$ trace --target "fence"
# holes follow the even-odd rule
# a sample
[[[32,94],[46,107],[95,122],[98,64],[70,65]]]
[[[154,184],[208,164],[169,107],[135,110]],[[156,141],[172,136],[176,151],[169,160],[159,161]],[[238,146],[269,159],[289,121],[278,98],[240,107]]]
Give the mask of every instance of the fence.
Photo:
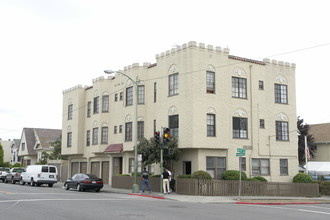
[[[241,181],[241,196],[277,196],[300,197],[316,197],[320,196],[319,191],[319,184],[295,183],[284,183],[270,182],[248,181]],[[191,195],[210,196],[237,196],[239,193],[239,181],[221,180],[206,180],[190,179],[178,178],[176,182],[176,192],[179,194]]]
[[[295,183],[259,182],[261,181],[241,181],[241,196],[261,196],[306,197],[316,197],[320,196],[319,189],[319,184]],[[175,186],[176,193],[187,195],[210,196],[238,196],[239,185],[239,181],[221,180],[203,180],[193,179],[177,178]],[[131,189],[133,185],[133,177],[129,176],[112,176],[112,187],[115,188]],[[160,192],[160,177],[150,177],[149,184],[154,192]],[[141,189],[141,181],[138,179],[139,188]]]

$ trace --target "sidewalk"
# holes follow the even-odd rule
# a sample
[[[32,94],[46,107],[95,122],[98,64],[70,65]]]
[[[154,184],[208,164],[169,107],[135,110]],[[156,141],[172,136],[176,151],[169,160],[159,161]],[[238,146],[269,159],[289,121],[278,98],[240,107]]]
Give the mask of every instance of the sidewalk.
[[[147,192],[143,193],[142,192],[138,193],[132,193],[132,189],[125,189],[113,188],[109,185],[104,185],[103,191],[113,193],[117,193],[126,194],[134,196],[138,196],[147,197],[155,199],[166,199],[184,202],[207,203],[221,203],[244,204],[254,204],[273,205],[296,204],[330,204],[330,196],[326,196],[310,198],[306,197],[250,197],[252,196],[246,197],[242,197],[234,196],[236,197],[214,196],[196,196],[176,194],[177,193],[165,194],[165,195],[158,192],[154,192],[150,193]]]

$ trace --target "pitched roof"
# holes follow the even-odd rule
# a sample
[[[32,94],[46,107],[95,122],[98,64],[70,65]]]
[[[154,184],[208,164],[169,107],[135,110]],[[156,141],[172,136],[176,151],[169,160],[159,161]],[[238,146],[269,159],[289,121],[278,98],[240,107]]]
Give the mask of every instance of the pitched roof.
[[[29,155],[35,155],[36,153],[34,147],[38,139],[40,141],[40,145],[44,148],[49,148],[53,142],[55,142],[61,135],[61,130],[59,129],[52,129],[34,128],[24,128],[23,131],[25,133],[26,143],[26,147]]]
[[[314,143],[329,142],[330,142],[330,123],[325,123],[321,124],[316,124],[310,125],[310,129],[309,132],[314,138]]]

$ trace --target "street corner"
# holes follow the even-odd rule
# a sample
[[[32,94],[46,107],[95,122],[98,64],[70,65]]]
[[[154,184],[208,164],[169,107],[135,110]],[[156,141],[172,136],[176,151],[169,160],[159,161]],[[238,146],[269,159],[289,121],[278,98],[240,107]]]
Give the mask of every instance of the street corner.
[[[137,196],[150,198],[159,199],[165,199],[165,197],[163,196],[159,196],[150,194],[136,193],[130,193],[127,195]]]

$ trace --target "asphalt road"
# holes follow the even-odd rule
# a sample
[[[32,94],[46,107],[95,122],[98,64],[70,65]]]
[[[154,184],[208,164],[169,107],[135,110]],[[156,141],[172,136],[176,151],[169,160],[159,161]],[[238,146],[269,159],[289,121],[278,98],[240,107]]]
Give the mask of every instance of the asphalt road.
[[[154,219],[158,220],[181,219],[197,220],[216,219],[268,219],[266,220],[285,219],[316,219],[321,220],[330,219],[330,204],[304,205],[242,205],[236,204],[198,203],[182,202],[165,199],[164,200],[130,195],[104,192],[78,192],[74,190],[67,191],[62,189],[62,184],[55,184],[53,188],[49,188],[48,186],[34,187],[27,185],[24,186],[0,183],[0,220],[10,219],[15,220],[19,219],[48,220],[75,219],[79,220],[118,219]]]

